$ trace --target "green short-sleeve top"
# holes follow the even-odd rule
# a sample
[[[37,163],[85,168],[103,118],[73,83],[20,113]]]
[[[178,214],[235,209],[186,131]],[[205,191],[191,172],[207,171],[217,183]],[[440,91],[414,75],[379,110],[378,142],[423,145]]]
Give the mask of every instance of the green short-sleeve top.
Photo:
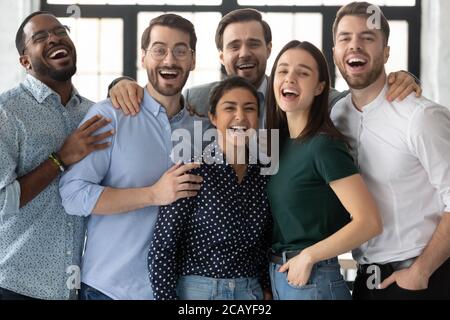
[[[280,156],[279,169],[276,175],[272,176],[268,185],[268,194],[274,221],[274,227],[272,249],[276,252],[302,250],[328,237],[350,222],[350,216],[329,185],[332,182],[359,173],[345,143],[340,140],[331,137],[325,134],[319,134],[302,142],[290,138],[283,148]]]

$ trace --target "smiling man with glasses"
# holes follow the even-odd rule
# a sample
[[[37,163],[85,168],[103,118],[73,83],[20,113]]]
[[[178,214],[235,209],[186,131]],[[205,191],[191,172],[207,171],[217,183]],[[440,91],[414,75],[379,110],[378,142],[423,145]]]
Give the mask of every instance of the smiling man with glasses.
[[[192,23],[176,14],[164,14],[152,20],[142,36],[142,65],[147,70],[148,82],[144,89],[144,97],[140,107],[142,111],[134,118],[127,117],[120,111],[113,108],[109,99],[94,105],[86,117],[98,113],[113,120],[108,129],[117,132],[111,140],[111,149],[104,152],[98,152],[71,168],[62,179],[60,188],[64,206],[69,214],[88,217],[86,250],[83,259],[81,293],[82,299],[91,300],[120,299],[153,299],[153,294],[149,279],[146,260],[160,206],[169,204],[181,198],[195,196],[200,188],[201,177],[185,174],[199,164],[173,165],[170,156],[172,148],[171,131],[192,125],[192,118],[185,109],[181,91],[191,71],[195,66],[194,52],[197,38]]]

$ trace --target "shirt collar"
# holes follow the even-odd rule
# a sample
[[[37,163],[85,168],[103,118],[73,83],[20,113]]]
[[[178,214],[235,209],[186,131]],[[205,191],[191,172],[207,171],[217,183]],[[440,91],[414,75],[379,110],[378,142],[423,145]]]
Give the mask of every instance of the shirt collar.
[[[42,104],[42,102],[50,96],[53,95],[60,101],[60,96],[54,91],[44,83],[33,76],[29,74],[27,74],[23,84],[27,90],[31,93],[38,103]],[[76,97],[81,101],[82,99],[75,87],[73,87],[72,92],[71,98],[69,101]]]
[[[144,97],[142,102],[142,106],[150,111],[155,117],[161,112],[167,113],[165,108],[149,94],[147,89],[148,88],[144,87]],[[185,109],[184,106],[184,99],[182,95],[181,96],[180,101],[180,105],[182,106],[181,110],[175,116],[170,119],[170,122],[175,122],[181,120],[184,114]]]
[[[265,99],[266,94],[267,90],[268,82],[267,76],[264,76],[264,78],[261,84],[257,90],[257,92],[262,94],[263,98]]]
[[[387,101],[386,98],[387,90],[388,92],[388,87],[387,82],[379,94],[373,101],[366,105],[362,108],[362,111],[359,111],[353,103],[351,96],[351,95],[346,96],[348,100],[349,98],[349,102],[353,107],[353,109],[363,114],[367,114],[376,108],[380,105]]]

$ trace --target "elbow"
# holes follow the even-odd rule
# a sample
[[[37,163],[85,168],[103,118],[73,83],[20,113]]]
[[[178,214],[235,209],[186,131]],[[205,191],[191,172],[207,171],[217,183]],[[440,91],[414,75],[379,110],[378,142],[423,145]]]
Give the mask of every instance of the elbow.
[[[383,225],[381,217],[377,209],[371,216],[371,219],[368,219],[367,224],[367,232],[370,237],[370,239],[380,235],[383,231]]]

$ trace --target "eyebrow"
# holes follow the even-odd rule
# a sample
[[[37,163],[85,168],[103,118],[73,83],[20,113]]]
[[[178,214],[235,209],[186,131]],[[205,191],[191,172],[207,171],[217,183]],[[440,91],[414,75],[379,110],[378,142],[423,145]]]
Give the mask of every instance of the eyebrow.
[[[237,43],[246,42],[255,42],[262,43],[261,39],[255,38],[248,38],[250,39],[245,39],[245,41],[243,41],[240,39],[235,39],[225,44],[228,45]]]
[[[313,70],[310,66],[303,64],[299,63],[301,64],[297,64],[296,66],[308,69],[308,70],[313,71]],[[286,67],[290,66],[286,63],[282,63],[277,66],[279,67]]]
[[[374,31],[368,30],[366,31],[364,31],[358,34],[359,35],[369,35],[376,36],[376,33]],[[338,33],[337,37],[344,36],[348,36],[354,33],[348,32],[344,32],[346,31]]]
[[[233,106],[238,105],[238,102],[234,101],[225,101],[221,103],[223,104],[222,105],[226,104],[233,105]],[[255,105],[256,107],[257,103],[258,102],[253,102],[249,101],[244,103],[244,106],[249,105]]]

